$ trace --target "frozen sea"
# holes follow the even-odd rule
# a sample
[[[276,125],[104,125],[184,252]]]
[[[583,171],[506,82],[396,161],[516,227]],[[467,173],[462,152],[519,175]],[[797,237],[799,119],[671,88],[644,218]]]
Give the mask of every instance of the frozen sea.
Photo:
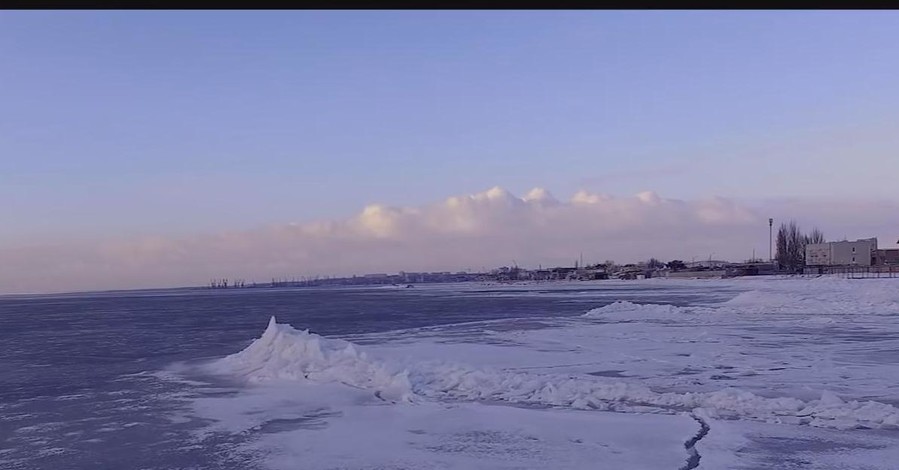
[[[0,468],[5,469],[700,469],[897,469],[899,458],[899,279],[760,279],[608,281],[506,285],[420,285],[413,288],[170,290],[0,297]]]

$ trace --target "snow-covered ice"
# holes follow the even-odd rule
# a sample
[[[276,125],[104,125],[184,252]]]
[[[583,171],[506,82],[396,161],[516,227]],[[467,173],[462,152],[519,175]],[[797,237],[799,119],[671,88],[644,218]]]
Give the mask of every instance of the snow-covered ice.
[[[330,338],[271,320],[263,334],[240,352],[203,364],[202,371],[246,382],[237,394],[195,399],[194,414],[214,421],[206,431],[251,434],[242,450],[259,454],[273,468],[596,468],[650,469],[663,468],[764,468],[781,444],[791,442],[811,468],[891,468],[899,455],[899,400],[894,391],[899,365],[899,280],[820,279],[656,280],[629,282],[629,286],[673,286],[696,294],[700,301],[672,303],[641,303],[604,297],[602,282],[576,292],[585,309],[581,317],[529,319],[482,322]],[[541,295],[552,286],[542,285],[532,289],[516,287],[518,293]]]
[[[699,431],[697,423],[686,415],[627,415],[615,413],[585,413],[572,410],[530,409],[468,402],[452,403],[425,401],[415,403],[389,404],[362,390],[329,383],[316,385],[272,380],[263,387],[254,387],[237,397],[212,397],[198,399],[194,404],[196,412],[203,416],[215,417],[217,421],[203,436],[213,435],[217,431],[255,437],[240,451],[256,455],[272,469],[311,468],[467,469],[472,468],[594,468],[599,461],[611,468],[681,468],[687,457],[683,440]],[[647,445],[654,449],[652,453],[641,452]]]

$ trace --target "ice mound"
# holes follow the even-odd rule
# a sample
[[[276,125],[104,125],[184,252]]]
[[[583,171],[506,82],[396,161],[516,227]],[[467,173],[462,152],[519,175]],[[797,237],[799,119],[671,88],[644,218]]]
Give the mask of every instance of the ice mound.
[[[618,301],[602,307],[593,309],[584,314],[583,317],[592,318],[629,319],[664,318],[673,316],[678,314],[687,313],[687,309],[667,304],[641,304],[628,301]]]
[[[342,340],[324,338],[307,330],[297,330],[286,324],[279,324],[273,316],[264,333],[243,350],[216,361],[212,366],[215,371],[236,374],[252,382],[262,382],[279,379],[296,380],[320,383],[340,383],[350,386],[374,391],[382,399],[394,401],[409,401],[411,397],[411,387],[406,371],[394,371],[382,363],[371,359],[363,352],[359,352],[353,344]]]

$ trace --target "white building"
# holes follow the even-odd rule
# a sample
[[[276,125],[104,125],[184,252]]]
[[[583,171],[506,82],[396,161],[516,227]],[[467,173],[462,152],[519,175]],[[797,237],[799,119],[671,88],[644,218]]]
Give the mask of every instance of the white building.
[[[805,262],[806,266],[841,266],[846,265],[871,266],[876,258],[877,248],[877,238],[871,238],[852,241],[841,241],[816,244],[810,244],[806,245]]]

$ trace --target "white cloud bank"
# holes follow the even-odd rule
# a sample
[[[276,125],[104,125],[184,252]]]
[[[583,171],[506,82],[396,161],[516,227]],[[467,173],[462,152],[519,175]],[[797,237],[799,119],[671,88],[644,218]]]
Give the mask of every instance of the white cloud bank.
[[[582,253],[586,262],[610,259],[620,262],[643,260],[653,256],[664,260],[714,257],[739,260],[749,258],[755,248],[757,256],[767,256],[767,218],[797,218],[802,223],[819,225],[829,237],[891,236],[899,239],[899,203],[818,203],[783,201],[752,207],[724,198],[687,201],[663,198],[651,191],[624,198],[579,191],[568,201],[558,201],[546,190],[536,188],[520,198],[498,187],[473,195],[448,198],[440,203],[418,207],[400,208],[376,204],[365,207],[358,215],[347,220],[301,223],[186,238],[149,237],[116,241],[78,242],[61,241],[56,245],[6,247],[0,250],[0,292],[37,292],[200,285],[212,278],[240,278],[265,282],[275,277],[431,270],[475,270],[516,262],[523,266],[570,264]]]

